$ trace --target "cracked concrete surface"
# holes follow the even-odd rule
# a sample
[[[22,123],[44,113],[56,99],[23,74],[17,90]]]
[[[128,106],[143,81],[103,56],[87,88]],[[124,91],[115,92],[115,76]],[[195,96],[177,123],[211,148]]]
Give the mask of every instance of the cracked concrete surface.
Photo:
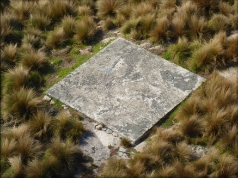
[[[135,143],[142,137],[144,133],[154,125],[170,111],[182,101],[206,79],[192,73],[185,69],[159,57],[122,38],[118,38],[62,80],[50,88],[46,93],[66,104],[96,121],[104,124],[122,137],[126,137]]]

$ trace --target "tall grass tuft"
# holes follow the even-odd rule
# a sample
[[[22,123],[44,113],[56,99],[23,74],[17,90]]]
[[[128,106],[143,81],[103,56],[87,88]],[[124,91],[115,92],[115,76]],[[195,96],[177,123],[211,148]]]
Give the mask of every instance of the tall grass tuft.
[[[106,164],[101,175],[103,177],[117,177],[119,176],[124,177],[126,176],[125,172],[126,168],[126,164],[125,160],[121,159],[114,158],[110,158]]]
[[[8,69],[15,66],[17,61],[17,44],[13,45],[15,44],[11,44],[4,46],[4,47],[1,51],[1,68],[4,70]]]
[[[112,17],[116,15],[116,11],[120,8],[123,2],[124,1],[118,0],[98,0],[96,5],[98,10],[98,16],[102,18],[104,18],[108,16],[112,16]]]
[[[75,26],[76,22],[74,18],[71,16],[65,16],[62,21],[62,25],[61,23],[63,30],[64,34],[66,38],[72,37],[73,34],[75,30]]]
[[[82,162],[82,154],[78,146],[74,145],[71,141],[67,140],[63,142],[59,139],[58,138],[54,138],[51,142],[48,149],[46,150],[43,161],[44,166],[46,170],[49,174],[53,176],[54,175],[58,177],[61,176],[66,177],[64,176],[71,177],[74,175],[76,167],[76,163],[80,163],[81,160]],[[77,167],[79,166],[78,164]]]
[[[60,19],[64,16],[68,14],[69,15],[73,14],[76,10],[74,6],[74,4],[69,1],[61,0],[51,0],[53,1],[49,1],[48,6],[46,8],[46,13],[48,17],[54,21],[58,21]]]
[[[29,3],[22,1],[11,1],[11,5],[10,3],[11,9],[13,13],[20,22],[22,22],[28,18],[29,16],[29,10],[30,8]]]
[[[183,119],[181,122],[181,127],[180,125],[181,131],[185,136],[192,137],[201,136],[204,130],[204,124],[201,117],[200,119],[199,116],[195,114],[196,115],[193,115],[186,119]]]
[[[43,177],[44,177],[48,176],[46,170],[45,171],[44,166],[40,160],[36,158],[32,159],[34,160],[29,161],[29,162],[26,167],[25,169],[25,173],[28,178]]]
[[[79,6],[77,10],[78,11],[78,15],[81,16],[88,16],[92,15],[92,8],[91,10],[90,6],[84,5],[83,6]]]
[[[225,34],[223,33],[218,33],[218,34],[214,36],[214,38],[207,43],[206,43],[196,51],[193,54],[191,58],[191,60],[189,68],[192,70],[203,70],[208,69],[212,66],[209,65],[217,66],[221,66],[224,65],[223,62],[220,57],[223,53],[224,51],[222,43],[225,37]]]
[[[2,139],[1,146],[1,156],[6,158],[11,156],[14,155],[14,152],[16,148],[17,144],[17,143],[14,139],[10,139],[6,138],[4,139]]]
[[[56,136],[64,140],[67,139],[68,139],[76,143],[78,142],[81,135],[84,130],[85,132],[85,130],[82,123],[76,119],[75,118],[71,118],[66,112],[60,112],[62,113],[58,114],[56,118],[54,118],[52,126],[53,131],[55,136]]]
[[[11,93],[15,90],[16,91],[20,89],[22,87],[27,87],[29,83],[29,70],[22,67],[23,66],[19,66],[12,69],[5,73],[4,78],[4,88],[3,92],[6,93]]]
[[[224,15],[220,14],[214,14],[210,20],[208,22],[208,28],[211,29],[212,32],[216,32],[227,31],[231,25],[231,23],[228,17]]]
[[[41,51],[29,50],[31,51],[26,52],[26,51],[21,53],[21,62],[20,60],[21,65],[30,70],[39,70],[43,68],[47,63],[45,53]]]
[[[51,118],[48,113],[42,111],[38,111],[37,113],[33,115],[31,119],[28,123],[29,127],[29,129],[31,133],[34,137],[43,140],[41,139],[45,139],[51,135],[50,125],[51,121]]]
[[[28,120],[36,111],[38,107],[41,102],[41,99],[37,97],[36,96],[35,92],[31,89],[20,88],[19,90],[16,90],[11,93],[5,95],[4,98],[3,109],[3,113],[6,117],[7,116],[9,115],[14,117],[18,120]]]
[[[151,30],[150,35],[151,40],[155,42],[163,42],[167,40],[168,40],[169,35],[169,31],[171,24],[171,22],[165,17],[158,19],[156,26]]]
[[[46,30],[49,25],[50,25],[51,21],[48,17],[42,14],[38,13],[34,14],[33,13],[30,17],[29,22],[30,26],[34,27],[34,28],[42,30]]]
[[[58,48],[62,46],[63,46],[63,45],[66,40],[64,31],[62,27],[60,28],[56,28],[47,35],[46,41],[45,43],[47,47],[53,49]]]
[[[4,177],[24,177],[24,168],[22,163],[22,159],[21,156],[16,156],[8,158],[8,162],[10,163],[10,168],[9,168],[1,175]]]
[[[97,27],[95,22],[94,21],[92,17],[88,16],[84,16],[84,17],[76,22],[75,37],[74,35],[75,39],[75,40],[79,40],[81,42],[86,42],[92,40],[97,31]]]
[[[35,157],[37,157],[41,155],[41,145],[28,134],[25,135],[21,137],[17,141],[16,153],[20,155],[21,155],[22,160],[23,164],[27,164],[27,162],[31,160]]]

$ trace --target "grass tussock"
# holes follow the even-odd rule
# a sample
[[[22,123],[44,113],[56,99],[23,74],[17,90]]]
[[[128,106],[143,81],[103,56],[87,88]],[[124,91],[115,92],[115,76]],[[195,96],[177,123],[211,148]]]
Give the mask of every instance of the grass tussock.
[[[1,51],[1,69],[4,71],[15,66],[17,61],[18,61],[17,58],[17,44],[11,44],[4,46],[4,47]]]
[[[31,133],[34,137],[42,140],[50,136],[50,135],[52,131],[50,129],[51,120],[52,120],[49,114],[45,112],[39,111],[31,118],[31,119],[28,124],[29,125],[29,129]]]
[[[66,138],[77,143],[83,131],[85,131],[85,130],[82,123],[75,118],[71,118],[66,112],[62,112],[52,121],[53,123],[53,131],[54,135],[62,139],[63,140],[67,139]]]
[[[112,17],[116,15],[116,11],[119,9],[123,2],[124,1],[118,0],[101,0],[97,1],[98,16],[102,18],[103,18],[107,16],[112,16]]]
[[[38,51],[32,50],[27,52],[22,52],[21,55],[21,62],[20,60],[21,65],[30,70],[39,70],[43,68],[47,63],[45,53],[39,50]]]
[[[4,78],[4,93],[10,93],[14,91],[14,90],[18,90],[23,87],[27,87],[28,86],[29,74],[29,70],[21,66],[17,67],[14,67],[16,68],[12,69],[5,73]]]
[[[96,23],[94,21],[92,17],[88,16],[83,16],[81,20],[76,22],[75,37],[74,35],[75,40],[77,40],[81,42],[86,42],[92,40],[97,31]]]
[[[169,20],[165,17],[164,17],[160,19],[158,19],[158,20],[155,27],[151,30],[150,35],[151,40],[155,42],[162,42],[166,41],[166,40],[169,36],[169,31],[171,24]]]
[[[41,99],[37,97],[36,96],[35,92],[31,89],[20,88],[20,89],[6,95],[5,96],[4,98],[3,113],[6,117],[7,116],[9,115],[14,117],[18,120],[28,120],[36,111],[38,106],[41,102]]]
[[[48,26],[49,26],[51,22],[50,18],[49,18],[46,16],[42,14],[38,13],[31,15],[29,21],[29,25],[37,29],[42,30],[46,30]]]

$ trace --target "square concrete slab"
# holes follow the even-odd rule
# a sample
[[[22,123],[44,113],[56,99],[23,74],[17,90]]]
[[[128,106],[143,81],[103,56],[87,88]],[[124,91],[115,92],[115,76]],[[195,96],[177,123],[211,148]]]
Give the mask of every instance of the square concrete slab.
[[[134,143],[143,136],[143,134],[155,124],[183,100],[204,81],[204,78],[192,73],[185,69],[159,57],[122,38],[118,38],[62,80],[51,87],[46,93],[100,123],[104,123],[109,128],[120,135],[128,138]]]

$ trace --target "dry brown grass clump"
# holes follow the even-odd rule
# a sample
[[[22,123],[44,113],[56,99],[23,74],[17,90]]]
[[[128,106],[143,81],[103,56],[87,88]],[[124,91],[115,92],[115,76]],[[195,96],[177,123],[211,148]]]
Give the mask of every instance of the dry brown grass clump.
[[[119,0],[98,0],[97,2],[98,16],[102,18],[105,18],[107,16],[112,16],[112,17],[116,15],[116,12],[120,7],[123,3],[123,1]]]

